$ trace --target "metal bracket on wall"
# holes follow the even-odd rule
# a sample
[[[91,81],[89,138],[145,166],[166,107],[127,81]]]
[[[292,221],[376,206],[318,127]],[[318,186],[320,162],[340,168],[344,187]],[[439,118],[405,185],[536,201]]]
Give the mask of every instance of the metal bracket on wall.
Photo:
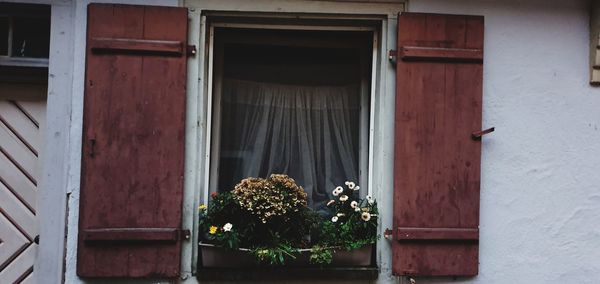
[[[397,50],[389,50],[388,55],[388,59],[392,64],[396,65],[397,61]]]
[[[384,232],[384,238],[388,240],[393,240],[393,230],[392,230],[388,228],[386,228]]]
[[[190,57],[195,57],[195,56],[197,52],[196,46],[194,45],[188,45],[187,48],[187,56]]]
[[[475,140],[481,140],[482,136],[490,133],[495,131],[495,127],[492,127],[487,129],[479,131],[476,131],[472,133],[472,139]]]

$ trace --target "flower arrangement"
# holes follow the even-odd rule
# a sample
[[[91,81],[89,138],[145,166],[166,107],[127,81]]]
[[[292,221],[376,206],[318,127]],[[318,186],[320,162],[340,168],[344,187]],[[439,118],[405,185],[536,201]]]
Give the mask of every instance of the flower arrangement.
[[[208,205],[199,205],[200,219],[201,241],[229,249],[249,248],[258,261],[274,265],[283,265],[287,260],[296,258],[300,250],[311,250],[310,261],[316,264],[331,264],[333,253],[338,249],[352,250],[375,243],[377,239],[377,204],[370,196],[362,200],[359,196],[359,187],[352,182],[346,182],[344,187],[338,186],[332,191],[333,199],[327,204],[328,212],[325,216],[307,207],[307,194],[292,178],[281,174],[274,174],[267,178],[246,178],[239,182],[231,192],[212,193],[212,202]]]

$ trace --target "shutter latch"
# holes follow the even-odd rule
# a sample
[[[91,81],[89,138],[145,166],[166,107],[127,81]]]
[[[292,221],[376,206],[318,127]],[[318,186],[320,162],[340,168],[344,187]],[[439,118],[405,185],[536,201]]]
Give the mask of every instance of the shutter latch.
[[[479,131],[476,131],[472,133],[472,139],[475,140],[481,140],[482,136],[490,133],[495,131],[495,127],[492,127],[487,129]]]

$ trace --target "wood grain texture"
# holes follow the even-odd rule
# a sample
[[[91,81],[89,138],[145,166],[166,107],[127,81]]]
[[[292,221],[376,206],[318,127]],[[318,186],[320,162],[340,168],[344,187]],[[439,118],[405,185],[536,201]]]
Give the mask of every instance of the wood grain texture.
[[[186,86],[186,58],[184,53],[178,56],[153,54],[92,53],[92,45],[88,44],[85,87],[80,216],[80,232],[101,228],[180,228],[183,185],[184,129]],[[124,244],[115,237],[115,242],[104,242],[100,245],[87,244],[80,233],[78,252],[78,275],[85,277],[145,277],[168,278],[178,277],[180,271],[180,242]],[[181,42],[185,47],[187,36],[187,10],[183,8],[102,4],[90,4],[88,8],[88,42],[95,38],[114,38],[149,41]]]
[[[427,276],[457,276],[476,275],[478,271],[478,245],[479,201],[480,162],[481,148],[480,141],[471,140],[472,132],[481,130],[482,62],[447,61],[437,56],[429,56],[417,61],[399,60],[397,64],[397,84],[395,126],[394,203],[394,227],[399,241],[393,242],[393,274],[398,275]],[[398,46],[418,47],[424,50],[483,50],[483,17],[413,13],[401,13],[398,22]],[[398,233],[407,233],[406,228],[411,228],[409,237],[403,239]]]
[[[478,240],[479,234],[479,230],[470,228],[416,228],[398,227],[396,235],[396,241],[417,240]]]
[[[416,46],[404,46],[400,48],[400,58],[403,60],[435,60],[460,61],[483,61],[483,50],[479,49],[448,48],[414,47]]]

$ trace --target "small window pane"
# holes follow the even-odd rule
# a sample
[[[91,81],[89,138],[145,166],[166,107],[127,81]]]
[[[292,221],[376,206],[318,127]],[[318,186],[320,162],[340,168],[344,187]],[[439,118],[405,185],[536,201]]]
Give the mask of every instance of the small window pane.
[[[18,17],[13,19],[13,31],[12,54],[13,57],[24,57],[47,58],[49,54],[50,24],[50,18],[34,18]]]
[[[0,55],[8,55],[8,31],[9,29],[8,18],[4,17],[0,17]]]

